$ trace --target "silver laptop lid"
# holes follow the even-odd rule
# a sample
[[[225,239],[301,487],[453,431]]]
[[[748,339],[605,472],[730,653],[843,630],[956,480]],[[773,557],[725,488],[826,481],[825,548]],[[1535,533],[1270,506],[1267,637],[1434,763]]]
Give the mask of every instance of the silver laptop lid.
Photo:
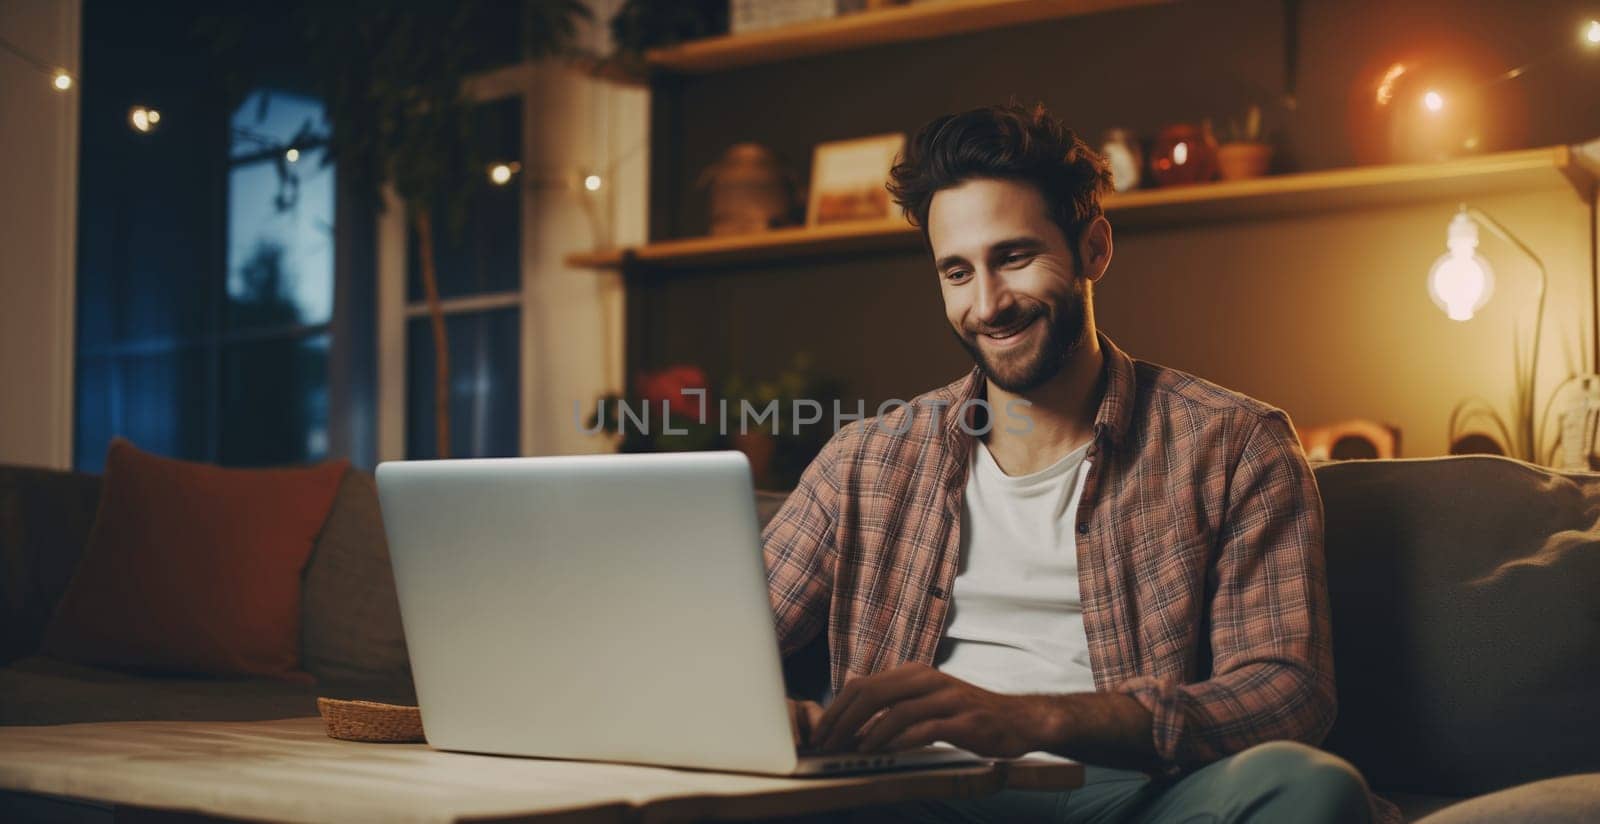
[[[796,766],[747,460],[739,451],[382,463],[376,474],[417,694],[429,743],[443,749],[535,756],[619,761],[785,774]]]

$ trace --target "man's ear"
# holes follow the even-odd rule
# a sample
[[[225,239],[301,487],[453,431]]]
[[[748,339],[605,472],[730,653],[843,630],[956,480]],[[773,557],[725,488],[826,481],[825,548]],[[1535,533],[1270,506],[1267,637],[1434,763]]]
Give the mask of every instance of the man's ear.
[[[1111,224],[1102,214],[1096,217],[1082,232],[1079,239],[1079,260],[1082,261],[1083,271],[1079,274],[1097,283],[1104,275],[1107,270],[1113,254],[1113,240]]]

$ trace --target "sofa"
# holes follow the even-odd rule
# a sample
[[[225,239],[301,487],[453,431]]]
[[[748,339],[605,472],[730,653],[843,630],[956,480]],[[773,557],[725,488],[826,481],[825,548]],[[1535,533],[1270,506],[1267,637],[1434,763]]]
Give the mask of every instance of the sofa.
[[[1600,475],[1563,474],[1504,458],[1467,457],[1315,463],[1327,517],[1327,562],[1341,714],[1325,745],[1358,766],[1377,792],[1396,802],[1410,819],[1437,824],[1494,821],[1600,821],[1600,525]],[[372,476],[353,470],[346,474],[303,575],[301,661],[318,683],[152,677],[71,664],[39,654],[40,638],[74,568],[95,514],[100,479],[82,474],[0,466],[0,725],[47,725],[110,720],[260,720],[315,715],[317,695],[408,702],[413,700],[404,643]],[[110,810],[0,790],[0,819],[111,820]],[[818,649],[788,663],[797,692],[816,684]],[[775,513],[783,495],[762,492],[756,501],[763,523]]]

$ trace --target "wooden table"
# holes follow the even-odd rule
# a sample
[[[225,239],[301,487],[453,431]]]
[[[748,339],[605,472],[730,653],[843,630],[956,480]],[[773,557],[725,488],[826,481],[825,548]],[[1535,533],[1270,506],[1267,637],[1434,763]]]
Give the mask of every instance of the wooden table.
[[[637,766],[438,752],[424,745],[364,744],[327,739],[319,717],[260,722],[121,722],[38,727],[0,727],[0,790],[92,800],[121,808],[190,812],[210,816],[296,822],[415,822],[419,824],[516,819],[520,821],[655,822],[788,816],[909,800],[982,797],[1007,787],[1026,789],[1068,789],[1082,785],[1082,766],[1074,762],[1030,760],[833,778],[794,779]]]

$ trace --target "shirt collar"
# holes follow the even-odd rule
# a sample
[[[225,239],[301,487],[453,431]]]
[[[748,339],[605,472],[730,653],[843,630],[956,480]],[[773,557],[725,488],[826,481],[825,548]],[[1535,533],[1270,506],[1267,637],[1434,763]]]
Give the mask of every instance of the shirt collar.
[[[1098,407],[1094,424],[1095,438],[1114,448],[1122,446],[1131,425],[1136,388],[1135,369],[1131,358],[1113,343],[1109,337],[1097,330],[1096,334],[1103,356],[1104,392]],[[981,369],[975,366],[967,376],[947,387],[948,410],[944,410],[946,437],[954,442],[971,437],[961,426],[964,421],[967,429],[976,429],[972,416],[977,414],[976,406],[968,403],[984,396],[986,385]]]

